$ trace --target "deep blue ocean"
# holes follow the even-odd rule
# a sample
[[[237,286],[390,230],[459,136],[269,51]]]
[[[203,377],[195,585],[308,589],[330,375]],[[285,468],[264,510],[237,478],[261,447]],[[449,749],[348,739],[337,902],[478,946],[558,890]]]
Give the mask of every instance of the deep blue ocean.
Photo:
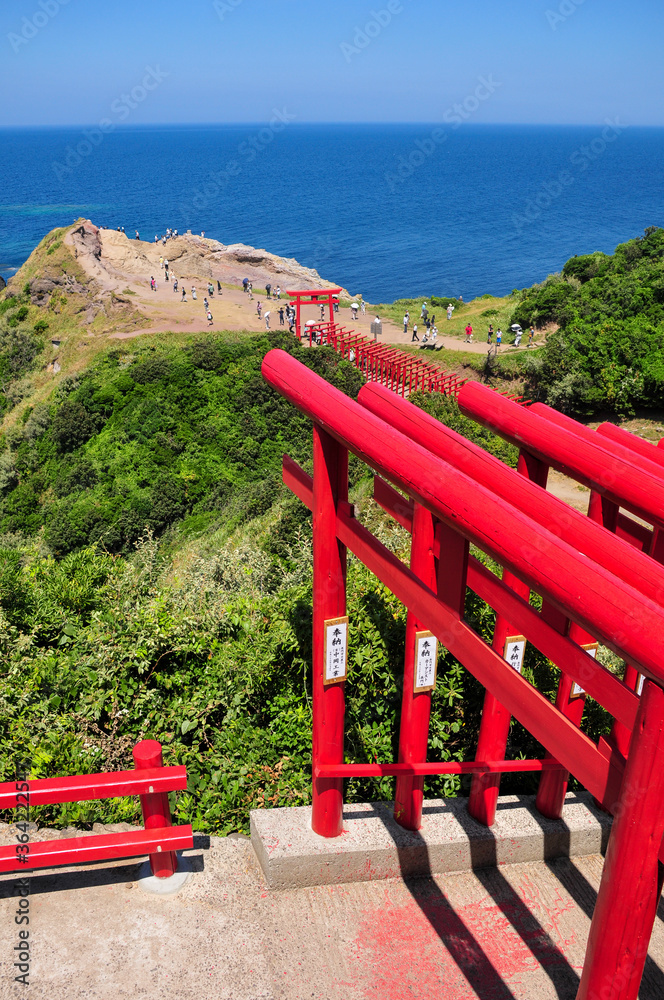
[[[84,130],[80,128],[0,130],[0,274],[11,275],[48,231],[83,216],[110,227],[124,226],[128,235],[151,239],[169,227],[200,232],[226,243],[242,242],[295,259],[375,303],[423,294],[475,296],[487,292],[502,294],[543,279],[576,253],[608,251],[652,225],[664,225],[664,129],[625,127],[620,122],[605,126],[561,127],[546,126],[304,125],[274,120],[274,126],[162,126]]]

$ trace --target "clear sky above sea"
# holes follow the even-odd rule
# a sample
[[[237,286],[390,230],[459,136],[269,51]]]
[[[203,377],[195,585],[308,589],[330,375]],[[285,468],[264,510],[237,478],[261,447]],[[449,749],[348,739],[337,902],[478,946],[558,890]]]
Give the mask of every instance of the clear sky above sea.
[[[595,124],[616,116],[629,125],[664,125],[664,61],[660,56],[664,32],[664,4],[657,0],[434,0],[171,0],[14,0],[0,4],[0,125],[90,125],[104,119],[126,123],[266,122],[277,108],[301,122],[438,122],[458,103],[473,123],[526,123]]]

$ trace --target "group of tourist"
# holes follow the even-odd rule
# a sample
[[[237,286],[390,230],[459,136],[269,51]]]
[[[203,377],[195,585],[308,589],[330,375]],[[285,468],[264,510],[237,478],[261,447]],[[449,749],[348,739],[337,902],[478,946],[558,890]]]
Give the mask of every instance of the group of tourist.
[[[167,283],[172,284],[173,292],[181,291],[181,302],[187,302],[187,290],[183,283],[181,289],[179,285],[179,280],[169,269],[169,260],[162,257],[159,258],[160,266],[164,271],[164,276]],[[215,290],[213,281],[209,280],[207,286],[207,293],[203,301],[205,314],[210,328],[213,324],[213,316],[211,312],[208,295],[211,299],[214,295]],[[198,295],[196,285],[191,285],[191,296],[193,301],[198,301]],[[157,283],[153,275],[151,276],[150,285],[152,291],[157,291]],[[217,279],[217,294],[221,295],[223,291],[220,281]]]
[[[424,302],[421,309],[420,320],[425,325],[425,331],[422,338],[422,344],[426,344],[431,340],[435,345],[438,335],[438,330],[435,324],[436,315],[435,313],[429,318],[427,302]],[[407,310],[403,318],[403,324],[404,334],[407,334],[410,321],[410,312]],[[418,323],[413,324],[411,342],[420,341],[418,330]]]
[[[266,283],[265,289],[266,299],[274,298],[280,301],[281,297],[281,290],[280,286],[277,286],[273,293],[272,283]],[[244,278],[242,282],[243,291],[249,294],[253,300],[253,284],[248,278]]]
[[[293,333],[295,324],[296,314],[295,308],[288,302],[285,307],[281,306],[278,309],[279,323],[282,327],[288,322],[290,332]],[[271,311],[267,309],[264,313],[261,301],[258,301],[256,309],[259,320],[263,318],[265,322],[265,326],[266,330],[270,330],[270,323]],[[281,298],[279,293],[275,298]]]

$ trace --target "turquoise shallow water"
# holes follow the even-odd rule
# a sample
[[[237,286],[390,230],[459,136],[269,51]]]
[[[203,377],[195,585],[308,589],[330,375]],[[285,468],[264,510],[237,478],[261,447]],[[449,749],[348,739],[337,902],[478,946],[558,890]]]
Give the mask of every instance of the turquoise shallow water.
[[[374,125],[304,125],[273,119],[272,126],[180,126],[101,130],[65,129],[0,130],[0,273],[8,277],[22,263],[46,232],[79,216],[149,238],[169,227],[202,232],[225,243],[244,242],[293,258],[375,302],[423,293],[472,297],[485,292],[500,294],[528,285],[559,269],[571,255],[601,249],[607,252],[651,225],[664,225],[664,129],[628,128],[619,123],[586,127]]]

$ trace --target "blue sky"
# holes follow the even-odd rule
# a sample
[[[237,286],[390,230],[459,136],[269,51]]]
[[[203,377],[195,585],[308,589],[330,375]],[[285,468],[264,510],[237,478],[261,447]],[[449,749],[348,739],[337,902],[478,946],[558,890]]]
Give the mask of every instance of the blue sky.
[[[284,109],[301,122],[437,122],[457,103],[473,109],[469,119],[477,123],[597,123],[618,116],[629,125],[664,125],[664,62],[660,53],[664,32],[664,6],[660,0],[469,0],[205,0],[113,0],[13,0],[0,8],[0,125],[85,125],[116,116],[118,107],[126,107],[126,124],[182,122],[257,122],[269,119],[274,108]],[[472,100],[481,78],[491,83],[489,98]]]

